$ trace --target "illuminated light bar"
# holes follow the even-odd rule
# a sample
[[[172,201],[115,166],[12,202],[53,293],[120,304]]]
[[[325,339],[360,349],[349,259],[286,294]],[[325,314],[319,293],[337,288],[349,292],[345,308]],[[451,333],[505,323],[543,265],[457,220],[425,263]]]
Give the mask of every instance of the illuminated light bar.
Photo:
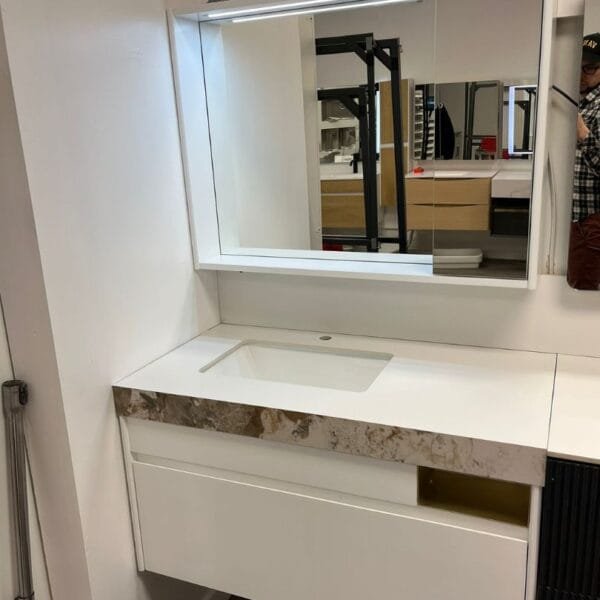
[[[280,4],[263,6],[254,8],[242,9],[234,9],[227,11],[219,11],[207,14],[207,19],[219,19],[236,17],[241,16],[249,16],[258,13],[270,13],[278,11],[284,11],[290,9],[295,9],[309,6],[320,5],[330,2],[335,2],[340,0],[304,0],[299,2],[294,2],[286,4]]]
[[[288,17],[309,14],[314,14],[373,6],[402,3],[411,3],[422,2],[422,0],[354,0],[350,1],[330,0],[303,0],[284,4],[274,4],[251,8],[216,11],[201,16],[200,21],[230,21],[234,23],[238,23],[284,17]]]

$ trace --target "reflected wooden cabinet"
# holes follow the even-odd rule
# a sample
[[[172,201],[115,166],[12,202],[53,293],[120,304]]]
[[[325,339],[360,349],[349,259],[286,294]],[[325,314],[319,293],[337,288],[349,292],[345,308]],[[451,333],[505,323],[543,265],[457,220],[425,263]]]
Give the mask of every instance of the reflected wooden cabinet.
[[[409,230],[483,231],[489,230],[489,218],[491,191],[491,179],[487,178],[459,179],[418,179],[410,178],[406,180],[407,218],[407,226]]]
[[[346,229],[365,228],[364,200],[363,194],[347,195],[322,195],[322,226],[325,228],[341,228]]]
[[[440,179],[412,177],[408,175],[405,181],[407,224],[407,230],[468,231],[490,231],[491,178],[460,178]],[[344,179],[321,180],[322,227],[332,229],[365,228],[363,184],[361,177]],[[377,179],[380,192],[380,205],[384,208],[396,208],[396,196],[395,165],[392,120],[391,87],[389,82],[380,82],[380,174]],[[406,171],[410,173],[412,137],[412,100],[414,92],[414,83],[410,80],[401,80],[402,106],[402,119],[404,143],[403,156]]]
[[[488,231],[490,227],[491,178],[450,179],[416,178],[407,178],[405,182],[406,190],[407,229],[412,230],[466,231]],[[361,179],[337,179],[321,181],[322,215],[322,225],[326,228],[365,228],[363,191]],[[383,206],[390,206],[390,197],[395,203],[395,183],[385,163],[389,160],[393,163],[393,149],[383,149],[382,154],[381,197]]]
[[[424,178],[420,179],[407,176],[405,181],[406,197],[407,230],[467,231],[488,231],[490,227],[491,178],[442,179]],[[382,82],[380,86],[381,102],[381,151],[380,155],[381,169],[381,206],[392,208],[396,206],[396,191],[394,151],[391,115],[391,98],[389,82]],[[409,80],[402,80],[402,95],[403,103],[402,120],[404,140],[403,156],[406,173],[410,174],[414,126],[412,117],[414,97],[414,83]]]
[[[393,126],[393,119],[391,85],[391,81],[383,81],[379,83],[380,101],[380,142],[382,147],[389,146],[393,147],[394,143]],[[414,84],[413,80],[407,79],[402,79],[400,86],[400,90],[402,105],[402,120],[403,140],[405,144],[410,143],[411,120],[414,89]]]
[[[381,192],[381,204],[385,207],[396,207],[395,156],[395,149],[393,131],[391,85],[390,81],[380,82],[380,162],[381,176],[380,180]],[[407,174],[412,169],[413,123],[414,80],[404,79],[401,82],[402,116],[403,148],[403,159],[404,169]]]
[[[365,224],[363,182],[361,178],[352,179],[334,179],[321,181],[322,227],[327,228],[341,228],[345,229],[364,228]]]

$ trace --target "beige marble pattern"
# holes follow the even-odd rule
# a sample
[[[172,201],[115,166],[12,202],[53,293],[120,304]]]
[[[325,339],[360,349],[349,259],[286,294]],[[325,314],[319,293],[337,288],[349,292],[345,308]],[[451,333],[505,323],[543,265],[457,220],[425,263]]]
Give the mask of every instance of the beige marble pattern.
[[[125,388],[115,386],[113,392],[118,415],[239,435],[320,449],[328,450],[491,478],[541,486],[544,482],[546,455],[545,450],[391,426],[248,405]]]

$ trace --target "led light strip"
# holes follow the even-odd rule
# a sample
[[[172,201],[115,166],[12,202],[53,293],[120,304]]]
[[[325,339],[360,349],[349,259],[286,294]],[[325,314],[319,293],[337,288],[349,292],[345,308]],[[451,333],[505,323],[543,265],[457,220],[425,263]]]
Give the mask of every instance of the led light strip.
[[[284,4],[275,4],[252,8],[218,11],[206,14],[201,20],[205,21],[228,21],[236,23],[307,14],[316,14],[326,12],[344,10],[363,7],[400,3],[411,3],[422,2],[422,0],[341,0],[303,0]],[[322,6],[330,2],[330,5]]]
[[[304,0],[299,2],[294,2],[286,4],[280,4],[263,6],[254,8],[230,10],[226,11],[219,11],[207,14],[207,19],[218,19],[249,15],[257,13],[269,13],[277,11],[316,5],[322,5],[328,2],[336,2],[340,0]]]
[[[519,152],[515,151],[515,117],[516,95],[516,90],[521,89],[526,89],[537,88],[537,86],[527,85],[516,85],[514,86],[509,86],[508,115],[508,152],[509,156],[520,156],[533,155],[533,151],[521,151]]]

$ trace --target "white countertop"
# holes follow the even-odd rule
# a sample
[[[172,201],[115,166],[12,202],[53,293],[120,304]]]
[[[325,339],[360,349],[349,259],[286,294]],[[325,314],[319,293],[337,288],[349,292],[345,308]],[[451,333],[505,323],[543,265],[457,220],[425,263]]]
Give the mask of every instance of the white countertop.
[[[543,449],[547,446],[556,355],[516,351],[477,348],[333,334],[330,341],[319,341],[320,333],[282,330],[256,327],[219,325],[122,380],[117,385],[130,388],[211,399],[354,420]],[[370,387],[365,392],[354,392],[217,375],[199,372],[201,368],[244,339],[391,353],[393,357]]]
[[[362,180],[363,178],[362,173],[355,173],[349,172],[351,173],[330,173],[322,174],[320,180],[323,181],[352,180]]]
[[[532,191],[532,174],[531,170],[505,170],[497,173],[492,180],[492,197],[501,198],[530,198]]]
[[[600,358],[595,358],[559,355],[558,360],[551,428],[548,445],[548,451],[551,456],[587,462],[600,463]]]
[[[532,170],[500,170],[494,177],[494,179],[501,181],[507,180],[512,181],[532,181]]]
[[[332,180],[342,180],[363,179],[363,174],[362,163],[359,163],[357,173],[353,173],[353,167],[347,164],[331,163],[333,164],[324,164],[320,166],[320,179],[325,181]],[[380,164],[378,161],[376,168],[377,175],[380,173]]]

